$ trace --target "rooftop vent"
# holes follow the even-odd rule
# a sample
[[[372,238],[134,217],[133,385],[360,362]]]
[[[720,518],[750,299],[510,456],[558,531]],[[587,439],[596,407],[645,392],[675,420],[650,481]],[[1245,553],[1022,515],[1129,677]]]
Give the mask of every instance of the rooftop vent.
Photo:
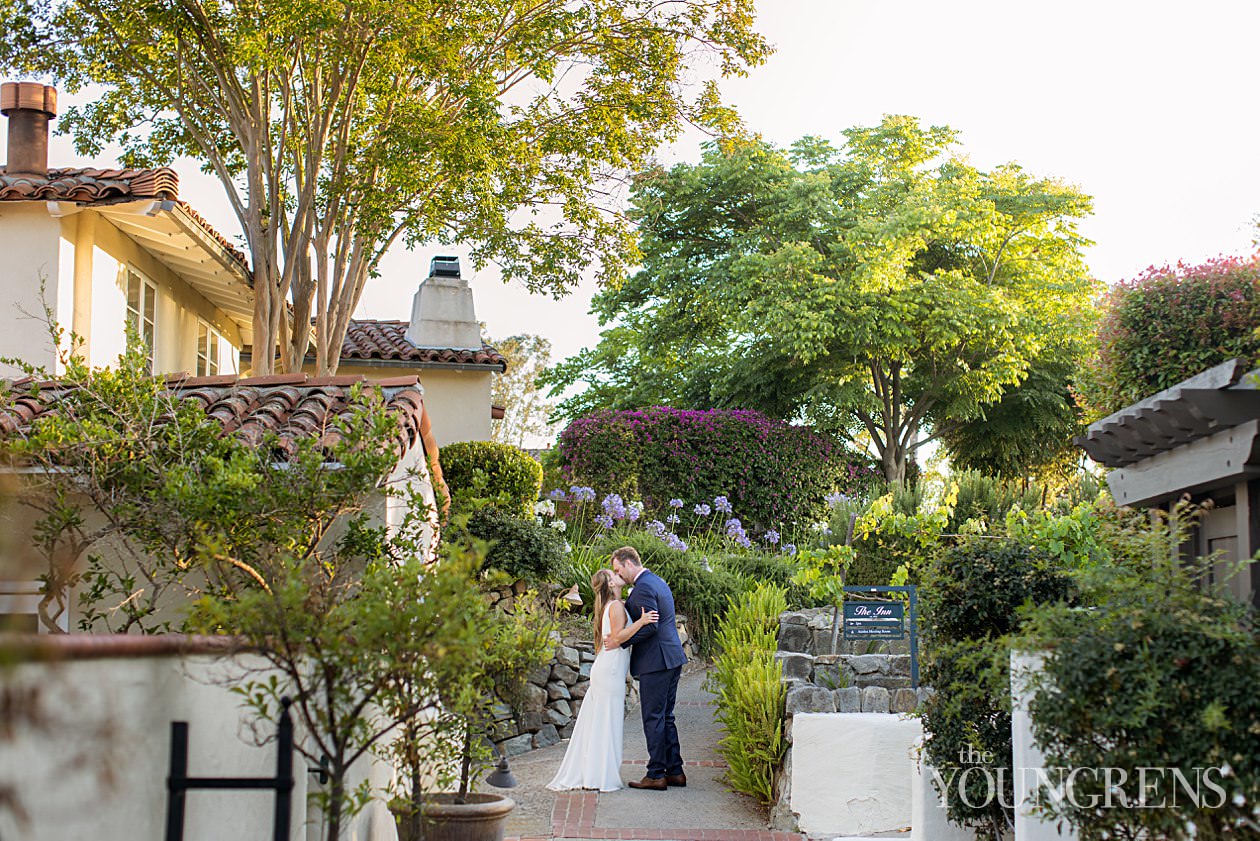
[[[430,277],[442,277],[461,278],[459,258],[455,256],[436,256],[431,259]]]
[[[48,124],[56,115],[56,88],[35,82],[5,82],[0,87],[0,112],[8,118],[8,144],[6,174],[44,178],[48,177]]]

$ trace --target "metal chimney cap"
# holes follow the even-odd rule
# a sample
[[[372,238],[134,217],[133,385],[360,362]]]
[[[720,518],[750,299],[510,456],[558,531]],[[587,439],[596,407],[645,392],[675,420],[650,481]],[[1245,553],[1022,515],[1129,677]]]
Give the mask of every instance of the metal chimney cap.
[[[431,259],[430,274],[431,277],[443,277],[460,278],[461,276],[459,260],[458,256],[436,256]]]
[[[50,119],[55,118],[57,111],[57,92],[55,87],[36,82],[4,82],[0,87],[0,114],[7,116],[14,110],[30,110],[42,112]]]

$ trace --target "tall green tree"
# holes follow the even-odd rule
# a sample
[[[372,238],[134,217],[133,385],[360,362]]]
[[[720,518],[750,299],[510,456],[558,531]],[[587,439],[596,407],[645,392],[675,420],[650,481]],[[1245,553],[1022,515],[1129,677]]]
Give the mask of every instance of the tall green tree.
[[[763,142],[710,143],[701,163],[648,172],[635,182],[633,215],[640,227],[643,268],[623,286],[599,293],[592,307],[607,327],[599,346],[563,363],[548,375],[556,393],[581,380],[591,384],[588,393],[562,403],[561,412],[574,417],[599,403],[618,408],[646,401],[689,407],[745,407],[867,436],[879,454],[887,480],[902,481],[915,450],[980,414],[1026,378],[1033,363],[1065,332],[1080,330],[1096,286],[1086,273],[1077,221],[1091,210],[1090,198],[1058,181],[1033,177],[1013,163],[983,172],[954,152],[956,133],[946,127],[923,127],[912,117],[889,116],[877,126],[848,129],[843,149],[809,136],[784,151]]]
[[[128,165],[156,165],[190,154],[221,181],[244,236],[255,278],[254,370],[298,369],[313,337],[320,373],[334,372],[350,316],[384,252],[396,241],[458,240],[471,246],[476,263],[492,260],[532,289],[562,294],[583,269],[594,264],[602,280],[618,280],[635,255],[634,242],[618,202],[618,182],[688,123],[729,129],[734,116],[718,102],[715,85],[687,85],[685,69],[707,54],[723,74],[742,74],[769,54],[764,40],[753,31],[753,0],[320,0],[67,0],[11,0],[3,11],[0,62],[9,70],[44,72],[74,90],[91,83],[105,86],[98,101],[68,110],[62,120],[83,154],[99,154],[105,145],[120,141]]]
[[[491,405],[504,407],[504,417],[492,421],[491,440],[523,448],[536,437],[547,437],[552,431],[549,418],[555,404],[548,402],[539,382],[541,376],[551,363],[551,342],[544,337],[530,334],[520,334],[499,341],[488,340],[505,358],[507,366],[503,373],[495,375],[491,391]]]

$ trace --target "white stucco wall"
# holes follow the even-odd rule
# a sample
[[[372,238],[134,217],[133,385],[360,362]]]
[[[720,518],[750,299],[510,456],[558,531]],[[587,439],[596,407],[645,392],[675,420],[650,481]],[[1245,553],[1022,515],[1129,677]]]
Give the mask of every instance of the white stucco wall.
[[[49,337],[47,326],[42,320],[45,300],[53,309],[56,320],[69,322],[69,314],[58,309],[64,307],[70,276],[62,271],[61,262],[60,222],[51,216],[44,202],[0,202],[0,252],[3,256],[3,271],[0,294],[0,358],[17,358],[55,373],[56,354]],[[0,363],[0,376],[19,376],[20,368]],[[41,278],[45,284],[44,301],[40,296]]]
[[[798,815],[799,828],[810,837],[867,835],[905,830],[912,823],[912,788],[916,770],[915,747],[923,735],[920,722],[914,717],[878,713],[824,714],[797,713],[792,721],[791,792],[790,808]]]
[[[928,764],[920,744],[918,750],[919,760],[915,765],[912,783],[912,832],[911,841],[975,841],[974,832],[949,822],[947,809],[933,780],[933,769]],[[943,780],[948,782],[948,775],[941,775]]]
[[[1075,841],[1077,835],[1066,823],[1061,829],[1056,827],[1056,822],[1042,818],[1033,813],[1031,807],[1036,792],[1037,772],[1045,767],[1045,757],[1033,742],[1032,719],[1028,711],[1032,693],[1027,688],[1027,674],[1041,669],[1042,655],[1013,652],[1011,656],[1013,777],[1015,802],[1015,841]]]
[[[46,733],[25,728],[5,744],[0,779],[16,785],[22,808],[31,819],[19,825],[10,811],[0,810],[0,837],[39,841],[60,841],[86,836],[98,841],[131,841],[162,838],[166,812],[165,781],[169,767],[170,721],[189,721],[189,774],[195,776],[271,776],[275,773],[276,746],[255,746],[250,732],[251,717],[223,682],[241,675],[243,668],[259,668],[261,660],[233,661],[209,656],[96,659],[20,666],[3,675],[7,683],[41,687],[41,709],[52,726]],[[192,791],[187,796],[185,837],[189,839],[242,839],[270,837],[273,801],[267,792]],[[319,841],[320,820],[308,820],[307,795],[319,782],[296,753],[292,841]],[[397,841],[392,819],[383,804],[375,803],[353,820],[347,838],[357,841]],[[377,764],[372,782],[383,783],[387,770]]]
[[[433,433],[439,448],[453,442],[491,440],[490,398],[493,373],[491,369],[470,371],[432,368],[373,367],[344,364],[338,368],[338,375],[361,375],[373,380],[412,374],[418,375],[423,389],[425,405],[431,420]],[[307,366],[306,371],[313,374],[313,368]]]

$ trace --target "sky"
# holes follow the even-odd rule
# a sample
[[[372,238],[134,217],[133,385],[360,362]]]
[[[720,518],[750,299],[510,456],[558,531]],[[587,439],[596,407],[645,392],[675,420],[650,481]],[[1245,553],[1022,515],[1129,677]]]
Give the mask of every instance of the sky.
[[[1081,228],[1095,243],[1085,255],[1095,276],[1110,284],[1152,265],[1252,252],[1253,218],[1260,213],[1260,109],[1254,107],[1255,33],[1260,32],[1260,2],[1201,0],[1195,4],[1117,0],[1038,2],[924,2],[905,0],[758,0],[759,28],[777,50],[765,66],[721,84],[725,99],[738,109],[748,128],[783,146],[808,133],[839,140],[845,127],[877,124],[883,114],[907,114],[960,131],[962,150],[982,169],[1015,160],[1033,175],[1063,179],[1095,197],[1095,213]],[[597,342],[599,327],[587,310],[595,285],[586,278],[562,301],[502,283],[492,266],[473,273],[464,248],[433,244],[410,251],[398,245],[384,258],[379,279],[370,283],[355,315],[367,318],[408,318],[413,295],[434,254],[460,254],[475,292],[477,312],[491,338],[535,332],[551,339],[556,360]],[[183,197],[231,238],[239,232],[218,183],[187,161],[178,163]],[[701,136],[691,133],[658,153],[662,163],[699,160]],[[49,154],[53,165],[104,164],[76,159],[67,138],[57,138]]]

